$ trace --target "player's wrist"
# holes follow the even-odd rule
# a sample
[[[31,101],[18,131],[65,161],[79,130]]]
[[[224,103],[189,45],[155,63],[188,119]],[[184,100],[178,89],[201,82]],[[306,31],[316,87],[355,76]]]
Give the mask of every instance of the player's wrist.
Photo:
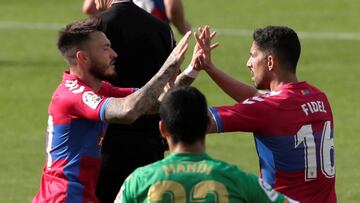
[[[215,71],[216,67],[215,68],[214,64],[211,63],[207,64],[206,68],[203,69],[209,74],[213,73]]]
[[[197,76],[199,72],[198,70],[194,69],[193,65],[190,63],[186,69],[184,70],[184,74],[189,77],[195,79]]]

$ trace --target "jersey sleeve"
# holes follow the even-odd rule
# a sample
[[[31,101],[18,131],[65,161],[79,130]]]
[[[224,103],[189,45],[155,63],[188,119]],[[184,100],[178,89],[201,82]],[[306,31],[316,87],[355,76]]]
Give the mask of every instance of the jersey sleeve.
[[[99,94],[104,95],[108,97],[125,97],[133,93],[139,89],[137,88],[125,88],[115,87],[111,85],[111,84],[107,82],[103,82],[101,89],[99,90]]]
[[[247,188],[246,186],[247,191],[246,191],[248,202],[259,203],[298,203],[298,201],[293,200],[287,197],[282,194],[277,192],[268,184],[261,179],[256,176],[252,174],[248,173],[247,176]]]
[[[80,94],[69,95],[66,100],[64,106],[72,117],[79,119],[86,119],[94,121],[104,121],[105,113],[106,106],[107,106],[109,101],[108,97],[101,96],[97,94],[92,91],[85,91]]]
[[[272,104],[264,98],[260,96],[250,98],[242,102],[232,106],[228,106],[210,107],[210,111],[217,125],[217,132],[232,132],[236,131],[251,132],[263,132],[267,127],[271,125],[272,120],[271,116],[273,115],[274,110],[271,106]]]
[[[132,203],[131,198],[129,198],[128,186],[126,185],[128,185],[126,181],[125,181],[121,187],[119,192],[116,197],[114,201],[114,203]]]
[[[115,203],[131,203],[135,202],[137,196],[136,193],[136,189],[134,189],[138,187],[138,176],[136,175],[137,171],[136,169],[133,173],[128,176],[121,187],[119,192],[114,202]]]

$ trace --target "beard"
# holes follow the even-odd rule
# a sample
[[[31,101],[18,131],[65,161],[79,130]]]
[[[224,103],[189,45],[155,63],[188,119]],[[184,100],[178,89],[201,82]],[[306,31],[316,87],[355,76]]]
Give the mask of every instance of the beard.
[[[108,64],[101,64],[96,61],[92,61],[92,63],[90,69],[90,74],[94,76],[96,78],[103,81],[110,81],[115,79],[117,74],[115,70],[111,70],[114,69]],[[107,74],[107,70],[112,71],[108,73]]]

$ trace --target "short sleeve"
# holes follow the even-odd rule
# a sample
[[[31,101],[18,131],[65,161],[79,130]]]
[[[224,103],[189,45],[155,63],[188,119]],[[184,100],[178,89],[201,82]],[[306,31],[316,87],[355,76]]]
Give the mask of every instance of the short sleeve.
[[[248,202],[261,203],[283,203],[288,202],[286,198],[283,194],[277,192],[268,184],[260,178],[254,175],[249,173],[246,177],[247,177],[247,186],[248,186],[246,191],[247,197]]]
[[[96,121],[103,121],[104,119],[105,110],[108,103],[108,98],[97,94],[92,91],[85,91],[81,94],[72,95],[70,98],[68,96],[67,101],[68,99],[70,105],[68,105],[69,111],[70,113],[74,118],[85,119]]]
[[[104,95],[108,97],[125,97],[133,93],[139,89],[137,88],[125,88],[115,87],[111,85],[111,84],[107,82],[103,82],[102,86],[98,93],[101,95]]]
[[[114,202],[115,203],[127,203],[136,202],[133,200],[136,200],[136,191],[133,189],[138,187],[137,186],[136,178],[133,177],[136,177],[136,169],[135,172],[134,172],[128,176],[121,187],[119,192]],[[134,193],[135,195],[135,196],[133,195]]]
[[[211,107],[210,111],[218,127],[218,132],[232,132],[236,131],[251,132],[260,132],[266,129],[270,125],[270,121],[271,115],[274,110],[268,102],[264,98],[258,97],[254,97],[232,106],[227,106]]]

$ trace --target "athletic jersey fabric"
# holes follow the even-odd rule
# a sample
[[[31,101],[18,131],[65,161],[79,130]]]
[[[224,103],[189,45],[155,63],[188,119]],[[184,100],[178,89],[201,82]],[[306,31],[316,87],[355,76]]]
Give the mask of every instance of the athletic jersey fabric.
[[[292,201],[281,194],[276,192],[266,183],[254,175],[243,172],[237,167],[218,160],[214,160],[205,153],[173,153],[164,159],[147,166],[139,168],[129,176],[123,185],[115,202],[129,203],[162,202],[208,202],[235,203],[246,202],[259,203]]]
[[[167,17],[165,7],[163,0],[133,0],[134,3],[138,6],[155,16],[167,23],[169,23],[169,19]]]
[[[53,94],[48,110],[49,116],[48,120],[46,149],[47,155],[47,162],[43,170],[41,181],[40,188],[36,196],[34,197],[33,202],[67,202],[71,203],[76,202],[98,202],[95,193],[96,185],[99,169],[100,149],[102,137],[105,133],[107,124],[104,121],[105,110],[109,97],[124,97],[134,92],[135,88],[118,88],[114,87],[107,82],[103,82],[101,89],[97,92],[81,81],[75,76],[65,72],[61,83]]]
[[[301,202],[324,202],[331,203],[336,202],[335,183],[335,177],[333,119],[332,112],[329,103],[325,94],[313,86],[305,82],[300,82],[296,83],[290,83],[282,86],[277,90],[264,95],[253,97],[233,106],[211,107],[210,110],[217,123],[219,132],[231,132],[238,131],[253,132],[258,155],[262,178],[277,190],[288,196]]]

